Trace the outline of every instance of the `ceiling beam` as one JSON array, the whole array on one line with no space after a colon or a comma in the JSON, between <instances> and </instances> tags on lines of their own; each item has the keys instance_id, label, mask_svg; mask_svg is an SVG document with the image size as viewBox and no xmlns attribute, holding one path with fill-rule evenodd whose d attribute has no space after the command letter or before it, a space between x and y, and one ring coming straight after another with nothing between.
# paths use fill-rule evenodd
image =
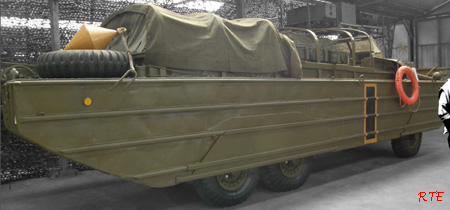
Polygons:
<instances>
[{"instance_id":1,"label":"ceiling beam","mask_svg":"<svg viewBox=\"0 0 450 210\"><path fill-rule=\"evenodd\" d=\"M382 6L371 6L373 7L361 8L359 9L361 10L370 13L374 14L378 14L387 16L405 19L410 19L414 18L415 14L414 16L415 13L404 12L395 8L390 8Z\"/></svg>"},{"instance_id":2,"label":"ceiling beam","mask_svg":"<svg viewBox=\"0 0 450 210\"><path fill-rule=\"evenodd\" d=\"M406 21L408 20L402 19L402 22L410 38L414 38L414 34L411 27L410 28L411 24Z\"/></svg>"},{"instance_id":3,"label":"ceiling beam","mask_svg":"<svg viewBox=\"0 0 450 210\"><path fill-rule=\"evenodd\" d=\"M421 13L427 11L425 10L411 5L407 5L398 3L391 1L390 1L386 2L386 3L392 6L395 6L399 8L404 9L413 10L413 11Z\"/></svg>"},{"instance_id":4,"label":"ceiling beam","mask_svg":"<svg viewBox=\"0 0 450 210\"><path fill-rule=\"evenodd\" d=\"M355 3L357 7L364 7L369 6L375 4L382 3L386 0L378 0L374 1L367 1L363 3L364 2L359 3L361 2L359 1Z\"/></svg>"},{"instance_id":5,"label":"ceiling beam","mask_svg":"<svg viewBox=\"0 0 450 210\"><path fill-rule=\"evenodd\" d=\"M447 0L443 2L429 10L423 13L422 16L425 16L431 14L441 8L445 6L450 3L450 0Z\"/></svg>"},{"instance_id":6,"label":"ceiling beam","mask_svg":"<svg viewBox=\"0 0 450 210\"><path fill-rule=\"evenodd\" d=\"M386 0L352 0L347 2L351 3L349 4L354 4L359 10L371 13L376 14L384 15L397 18L406 19L410 19L414 18L417 14L421 14L427 11L413 5L407 5L398 3L398 1ZM336 3L342 0L327 0Z\"/></svg>"}]
</instances>

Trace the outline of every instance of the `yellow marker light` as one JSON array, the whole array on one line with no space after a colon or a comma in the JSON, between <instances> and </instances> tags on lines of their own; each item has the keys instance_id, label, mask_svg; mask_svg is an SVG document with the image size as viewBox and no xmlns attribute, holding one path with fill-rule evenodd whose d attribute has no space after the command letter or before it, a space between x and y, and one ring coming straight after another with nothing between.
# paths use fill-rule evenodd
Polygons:
<instances>
[{"instance_id":1,"label":"yellow marker light","mask_svg":"<svg viewBox=\"0 0 450 210\"><path fill-rule=\"evenodd\" d=\"M84 101L84 105L87 106L93 105L92 104L92 99L90 98L85 98Z\"/></svg>"}]
</instances>

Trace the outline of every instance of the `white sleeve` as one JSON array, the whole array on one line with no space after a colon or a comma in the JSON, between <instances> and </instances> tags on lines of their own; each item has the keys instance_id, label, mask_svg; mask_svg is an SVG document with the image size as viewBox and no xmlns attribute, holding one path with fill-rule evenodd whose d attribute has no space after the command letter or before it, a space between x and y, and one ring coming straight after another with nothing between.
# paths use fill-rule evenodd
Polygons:
<instances>
[{"instance_id":1,"label":"white sleeve","mask_svg":"<svg viewBox=\"0 0 450 210\"><path fill-rule=\"evenodd\" d=\"M440 94L439 99L438 114L442 121L445 120L450 119L450 115L446 109L446 106L447 108L449 102L447 92L446 94L446 90L442 90Z\"/></svg>"}]
</instances>

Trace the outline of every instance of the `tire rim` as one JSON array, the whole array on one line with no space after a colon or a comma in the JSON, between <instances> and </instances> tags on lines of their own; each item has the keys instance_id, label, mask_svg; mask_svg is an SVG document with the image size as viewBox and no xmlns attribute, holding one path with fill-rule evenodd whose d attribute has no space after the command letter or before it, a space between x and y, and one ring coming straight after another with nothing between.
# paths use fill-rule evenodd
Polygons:
<instances>
[{"instance_id":1,"label":"tire rim","mask_svg":"<svg viewBox=\"0 0 450 210\"><path fill-rule=\"evenodd\" d=\"M293 178L297 176L300 174L303 168L304 164L304 159L294 159L296 160L291 160L285 161L279 164L280 165L280 169L283 175L289 178Z\"/></svg>"},{"instance_id":2,"label":"tire rim","mask_svg":"<svg viewBox=\"0 0 450 210\"><path fill-rule=\"evenodd\" d=\"M222 175L216 176L218 184L219 184L222 189L230 191L235 191L241 188L244 184L247 178L248 174L248 170L244 170L244 171L233 172L224 174Z\"/></svg>"},{"instance_id":3,"label":"tire rim","mask_svg":"<svg viewBox=\"0 0 450 210\"><path fill-rule=\"evenodd\" d=\"M407 147L412 150L416 147L418 140L417 134L415 135L409 136L409 137L406 141Z\"/></svg>"}]
</instances>

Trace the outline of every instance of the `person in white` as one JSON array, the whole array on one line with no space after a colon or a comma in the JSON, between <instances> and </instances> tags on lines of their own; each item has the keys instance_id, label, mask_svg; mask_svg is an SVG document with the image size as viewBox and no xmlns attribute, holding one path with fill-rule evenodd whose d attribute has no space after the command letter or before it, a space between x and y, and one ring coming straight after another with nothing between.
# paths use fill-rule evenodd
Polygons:
<instances>
[{"instance_id":1,"label":"person in white","mask_svg":"<svg viewBox=\"0 0 450 210\"><path fill-rule=\"evenodd\" d=\"M444 123L444 134L449 133L450 127L450 79L448 79L448 81L440 88L439 93L439 98L438 115L443 123ZM450 147L450 133L447 139L449 144L449 149Z\"/></svg>"}]
</instances>

